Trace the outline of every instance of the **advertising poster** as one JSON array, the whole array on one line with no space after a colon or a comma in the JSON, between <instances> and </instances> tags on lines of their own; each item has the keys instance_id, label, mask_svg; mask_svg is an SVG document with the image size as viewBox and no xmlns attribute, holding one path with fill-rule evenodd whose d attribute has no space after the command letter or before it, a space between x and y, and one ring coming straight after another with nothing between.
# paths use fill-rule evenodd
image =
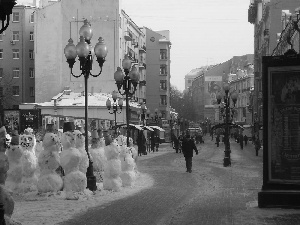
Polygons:
<instances>
[{"instance_id":1,"label":"advertising poster","mask_svg":"<svg viewBox=\"0 0 300 225\"><path fill-rule=\"evenodd\" d=\"M283 183L300 183L300 67L282 67L280 68L270 67L268 72L269 82L268 111L268 156L269 154L268 162L270 182Z\"/></svg>"},{"instance_id":2,"label":"advertising poster","mask_svg":"<svg viewBox=\"0 0 300 225\"><path fill-rule=\"evenodd\" d=\"M19 131L20 117L20 115L19 110L5 110L4 113L4 123L7 131L9 134L12 130L16 130Z\"/></svg>"},{"instance_id":3,"label":"advertising poster","mask_svg":"<svg viewBox=\"0 0 300 225\"><path fill-rule=\"evenodd\" d=\"M206 74L205 78L204 87L204 104L207 108L207 106L211 106L217 104L216 96L218 92L220 92L222 89L223 82L222 81L222 76L207 76Z\"/></svg>"}]
</instances>

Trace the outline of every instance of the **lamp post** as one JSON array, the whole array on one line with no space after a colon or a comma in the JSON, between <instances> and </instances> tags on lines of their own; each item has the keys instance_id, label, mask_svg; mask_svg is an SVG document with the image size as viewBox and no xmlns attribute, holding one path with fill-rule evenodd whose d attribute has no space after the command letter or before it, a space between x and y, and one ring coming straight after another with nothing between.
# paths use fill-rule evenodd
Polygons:
<instances>
[{"instance_id":1,"label":"lamp post","mask_svg":"<svg viewBox=\"0 0 300 225\"><path fill-rule=\"evenodd\" d=\"M162 114L159 112L158 114L158 110L156 107L154 114L152 113L150 114L151 120L152 118L152 122L153 120L157 126L159 122L159 121L162 117Z\"/></svg>"},{"instance_id":2,"label":"lamp post","mask_svg":"<svg viewBox=\"0 0 300 225\"><path fill-rule=\"evenodd\" d=\"M231 165L231 161L230 154L231 153L230 146L229 138L230 132L230 126L229 126L232 121L233 116L234 112L234 108L238 97L236 92L234 92L230 94L229 93L230 88L228 83L226 83L223 85L223 89L225 93L225 96L223 96L223 101L222 105L224 106L224 114L225 132L224 137L225 143L224 141L225 147L225 153L223 165L225 167ZM216 96L218 104L221 104L222 97L220 93L218 93L217 98ZM230 102L231 104L230 98L231 98L233 103L233 107L230 107ZM231 120L230 118L231 115Z\"/></svg>"},{"instance_id":3,"label":"lamp post","mask_svg":"<svg viewBox=\"0 0 300 225\"><path fill-rule=\"evenodd\" d=\"M118 88L119 93L124 96L125 94L126 104L126 115L127 135L127 146L129 146L129 137L130 133L129 128L129 121L130 117L129 112L130 107L129 104L129 99L133 96L137 89L137 85L139 81L139 76L140 76L135 66L134 65L131 69L131 61L127 55L126 54L122 62L122 65L125 75L123 73L121 68L117 66L117 70L114 74L114 78L116 82L116 84ZM123 92L120 90L123 89Z\"/></svg>"},{"instance_id":4,"label":"lamp post","mask_svg":"<svg viewBox=\"0 0 300 225\"><path fill-rule=\"evenodd\" d=\"M84 20L84 25L80 28L79 32L80 38L80 42L75 46L72 39L70 38L67 45L64 50L64 53L67 59L72 76L78 78L84 75L85 87L85 149L87 153L89 160L89 166L86 173L87 179L87 188L93 191L97 189L96 182L96 178L93 173L93 163L90 157L88 149L88 79L90 75L94 77L98 77L102 73L102 69L107 53L107 48L101 36L98 40L99 42L96 44L94 50L90 43L93 33L90 23L86 20ZM91 74L92 67L94 54L96 55L100 70L99 74L95 75ZM79 57L81 74L79 75L75 75L72 70L77 56Z\"/></svg>"},{"instance_id":5,"label":"lamp post","mask_svg":"<svg viewBox=\"0 0 300 225\"><path fill-rule=\"evenodd\" d=\"M17 4L16 0L0 0L0 19L2 22L2 27L0 31L0 35L1 34L6 30L9 25L10 18L10 14L12 14L12 10L15 5ZM6 25L5 23L6 20Z\"/></svg>"},{"instance_id":6,"label":"lamp post","mask_svg":"<svg viewBox=\"0 0 300 225\"><path fill-rule=\"evenodd\" d=\"M117 112L119 115L122 111L123 101L120 97L117 104L117 92L115 91L112 92L113 103L112 104L109 98L108 98L106 102L107 109L108 109L110 114L114 114L114 133L115 137L117 134L116 129L117 131L117 120L116 116ZM111 109L112 106L112 111L110 111Z\"/></svg>"},{"instance_id":7,"label":"lamp post","mask_svg":"<svg viewBox=\"0 0 300 225\"><path fill-rule=\"evenodd\" d=\"M150 111L148 110L146 110L146 106L144 102L141 104L141 109L142 110L138 111L137 112L141 119L143 127L144 126L147 124L145 124L145 120L149 117Z\"/></svg>"}]
</instances>

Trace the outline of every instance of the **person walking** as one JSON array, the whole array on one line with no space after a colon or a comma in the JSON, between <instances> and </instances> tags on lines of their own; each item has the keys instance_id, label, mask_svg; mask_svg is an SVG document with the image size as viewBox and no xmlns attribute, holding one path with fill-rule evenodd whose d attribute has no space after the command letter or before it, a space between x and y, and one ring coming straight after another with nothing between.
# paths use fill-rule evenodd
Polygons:
<instances>
[{"instance_id":1,"label":"person walking","mask_svg":"<svg viewBox=\"0 0 300 225\"><path fill-rule=\"evenodd\" d=\"M244 135L244 138L245 146L247 146L248 139L247 135Z\"/></svg>"},{"instance_id":2,"label":"person walking","mask_svg":"<svg viewBox=\"0 0 300 225\"><path fill-rule=\"evenodd\" d=\"M241 133L239 136L239 141L241 149L242 151L243 149L243 145L244 139L243 141L243 136Z\"/></svg>"},{"instance_id":3,"label":"person walking","mask_svg":"<svg viewBox=\"0 0 300 225\"><path fill-rule=\"evenodd\" d=\"M192 163L193 151L197 152L196 153L197 156L198 154L198 150L196 146L194 141L191 138L189 134L188 133L184 139L183 138L182 146L182 150L185 158L186 164L186 172L192 173Z\"/></svg>"},{"instance_id":4,"label":"person walking","mask_svg":"<svg viewBox=\"0 0 300 225\"><path fill-rule=\"evenodd\" d=\"M261 143L259 138L257 137L255 140L255 144L256 156L258 156L259 149L261 148Z\"/></svg>"},{"instance_id":5,"label":"person walking","mask_svg":"<svg viewBox=\"0 0 300 225\"><path fill-rule=\"evenodd\" d=\"M216 137L216 142L218 148L219 146L220 140L220 136L219 133Z\"/></svg>"},{"instance_id":6,"label":"person walking","mask_svg":"<svg viewBox=\"0 0 300 225\"><path fill-rule=\"evenodd\" d=\"M174 147L177 154L179 150L179 140L174 134L173 143L174 141Z\"/></svg>"}]
</instances>

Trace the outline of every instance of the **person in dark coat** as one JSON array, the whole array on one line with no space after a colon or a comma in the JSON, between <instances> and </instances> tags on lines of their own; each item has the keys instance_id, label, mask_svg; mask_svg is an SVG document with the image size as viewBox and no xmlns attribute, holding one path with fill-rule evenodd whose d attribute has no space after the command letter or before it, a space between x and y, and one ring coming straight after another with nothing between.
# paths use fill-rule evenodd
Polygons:
<instances>
[{"instance_id":1,"label":"person in dark coat","mask_svg":"<svg viewBox=\"0 0 300 225\"><path fill-rule=\"evenodd\" d=\"M242 151L243 149L243 145L244 139L243 141L243 136L241 133L239 136L239 141L241 149Z\"/></svg>"},{"instance_id":2,"label":"person in dark coat","mask_svg":"<svg viewBox=\"0 0 300 225\"><path fill-rule=\"evenodd\" d=\"M138 147L138 155L140 156L145 155L147 154L146 149L146 139L143 133L143 131L139 131L137 143Z\"/></svg>"},{"instance_id":3,"label":"person in dark coat","mask_svg":"<svg viewBox=\"0 0 300 225\"><path fill-rule=\"evenodd\" d=\"M179 147L179 142L178 138L174 135L173 140L174 146L176 153L178 153Z\"/></svg>"},{"instance_id":4,"label":"person in dark coat","mask_svg":"<svg viewBox=\"0 0 300 225\"><path fill-rule=\"evenodd\" d=\"M244 138L245 146L247 146L248 139L247 135L244 135Z\"/></svg>"},{"instance_id":5,"label":"person in dark coat","mask_svg":"<svg viewBox=\"0 0 300 225\"><path fill-rule=\"evenodd\" d=\"M255 144L256 156L258 156L258 153L261 147L261 143L259 139L260 138L256 138L255 140Z\"/></svg>"},{"instance_id":6,"label":"person in dark coat","mask_svg":"<svg viewBox=\"0 0 300 225\"><path fill-rule=\"evenodd\" d=\"M218 148L219 147L220 139L220 135L218 134L216 138L216 142Z\"/></svg>"},{"instance_id":7,"label":"person in dark coat","mask_svg":"<svg viewBox=\"0 0 300 225\"><path fill-rule=\"evenodd\" d=\"M192 173L192 163L193 151L197 152L196 153L196 155L198 155L198 151L194 141L191 138L189 134L188 133L184 139L183 138L182 146L182 150L185 158L186 164L186 172Z\"/></svg>"}]
</instances>

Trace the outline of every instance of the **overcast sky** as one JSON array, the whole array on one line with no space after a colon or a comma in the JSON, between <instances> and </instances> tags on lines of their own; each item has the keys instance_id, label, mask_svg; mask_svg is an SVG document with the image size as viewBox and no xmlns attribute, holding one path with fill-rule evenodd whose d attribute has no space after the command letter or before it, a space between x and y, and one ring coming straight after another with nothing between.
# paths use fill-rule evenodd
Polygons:
<instances>
[{"instance_id":1,"label":"overcast sky","mask_svg":"<svg viewBox=\"0 0 300 225\"><path fill-rule=\"evenodd\" d=\"M176 86L180 90L184 90L184 76L192 70L192 69L207 65L221 63L230 59L234 56L239 56L247 54L253 54L254 50L254 28L252 24L248 23L248 8L251 0L188 0L184 1L180 0L153 0L149 1L143 0L123 0L123 8L125 11L138 26L145 26L154 30L170 30L170 36L172 44L171 53L171 84Z\"/></svg>"},{"instance_id":2,"label":"overcast sky","mask_svg":"<svg viewBox=\"0 0 300 225\"><path fill-rule=\"evenodd\" d=\"M225 62L235 56L239 56L247 54L253 54L254 50L254 28L252 24L248 23L248 8L251 0L150 0L122 0L122 7L125 11L138 26L145 26L155 31L162 30L169 30L172 44L171 53L171 84L182 90L184 89L184 76L193 69L203 66ZM33 2L33 0L18 0L18 3L28 3Z\"/></svg>"}]
</instances>

